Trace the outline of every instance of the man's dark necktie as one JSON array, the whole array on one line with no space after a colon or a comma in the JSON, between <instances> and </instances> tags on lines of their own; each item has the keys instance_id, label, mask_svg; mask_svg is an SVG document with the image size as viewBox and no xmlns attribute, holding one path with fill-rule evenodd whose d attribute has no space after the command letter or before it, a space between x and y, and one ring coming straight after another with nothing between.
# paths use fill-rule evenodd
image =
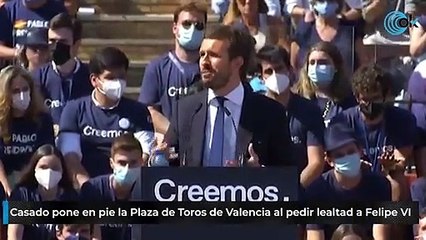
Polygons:
<instances>
[{"instance_id":1,"label":"man's dark necktie","mask_svg":"<svg viewBox=\"0 0 426 240\"><path fill-rule=\"evenodd\" d=\"M207 166L216 167L222 167L223 165L223 159L224 137L224 128L225 108L224 103L226 99L227 98L221 97L217 97L214 99L216 99L218 103L217 112L215 120L212 138L209 158Z\"/></svg>"}]
</instances>

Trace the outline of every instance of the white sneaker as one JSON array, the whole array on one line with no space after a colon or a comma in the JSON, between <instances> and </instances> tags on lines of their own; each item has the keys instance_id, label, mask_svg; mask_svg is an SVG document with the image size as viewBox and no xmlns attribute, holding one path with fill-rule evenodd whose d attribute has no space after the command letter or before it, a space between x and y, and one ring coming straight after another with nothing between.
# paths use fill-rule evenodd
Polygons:
<instances>
[{"instance_id":1,"label":"white sneaker","mask_svg":"<svg viewBox=\"0 0 426 240\"><path fill-rule=\"evenodd\" d=\"M410 44L409 35L407 34L403 34L398 36L394 36L387 34L382 34L381 32L377 31L373 34L364 36L363 40L363 44L366 45L408 45Z\"/></svg>"}]
</instances>

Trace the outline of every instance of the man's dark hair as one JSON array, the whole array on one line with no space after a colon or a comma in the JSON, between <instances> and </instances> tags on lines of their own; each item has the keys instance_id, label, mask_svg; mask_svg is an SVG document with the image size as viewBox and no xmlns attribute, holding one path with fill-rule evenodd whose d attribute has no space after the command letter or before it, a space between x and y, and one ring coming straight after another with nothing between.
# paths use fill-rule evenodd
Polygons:
<instances>
[{"instance_id":1,"label":"man's dark hair","mask_svg":"<svg viewBox=\"0 0 426 240\"><path fill-rule=\"evenodd\" d=\"M194 1L180 6L176 9L175 10L173 16L173 22L176 23L178 22L179 16L181 12L198 12L203 14L205 23L207 23L207 8L203 3L197 2Z\"/></svg>"},{"instance_id":2,"label":"man's dark hair","mask_svg":"<svg viewBox=\"0 0 426 240\"><path fill-rule=\"evenodd\" d=\"M257 54L257 58L260 60L269 62L273 64L277 64L282 63L288 68L291 66L290 61L290 55L287 50L279 46L271 45L266 45L259 50Z\"/></svg>"},{"instance_id":3,"label":"man's dark hair","mask_svg":"<svg viewBox=\"0 0 426 240\"><path fill-rule=\"evenodd\" d=\"M54 30L60 29L61 28L65 28L70 30L73 34L73 39L74 43L82 39L82 22L77 19L73 17L67 13L60 13L51 19L49 23L49 29Z\"/></svg>"},{"instance_id":4,"label":"man's dark hair","mask_svg":"<svg viewBox=\"0 0 426 240\"><path fill-rule=\"evenodd\" d=\"M119 151L124 151L128 152L135 151L135 150L141 153L142 156L143 151L139 141L135 138L133 134L127 133L125 133L114 139L114 140L111 147L111 157L115 157L113 156Z\"/></svg>"},{"instance_id":5,"label":"man's dark hair","mask_svg":"<svg viewBox=\"0 0 426 240\"><path fill-rule=\"evenodd\" d=\"M90 72L97 75L102 74L105 70L110 69L114 69L125 68L127 72L129 65L129 60L126 55L122 51L117 48L113 47L106 47L94 53L90 59L89 66Z\"/></svg>"},{"instance_id":6,"label":"man's dark hair","mask_svg":"<svg viewBox=\"0 0 426 240\"><path fill-rule=\"evenodd\" d=\"M368 95L378 93L382 93L383 98L384 96L385 98L391 88L391 80L392 76L377 64L369 64L360 67L354 74L352 80L352 84L353 92L357 98L360 94L364 95Z\"/></svg>"},{"instance_id":7,"label":"man's dark hair","mask_svg":"<svg viewBox=\"0 0 426 240\"><path fill-rule=\"evenodd\" d=\"M249 67L252 66L256 56L255 51L255 41L253 37L248 33L244 31L233 28L230 26L221 25L223 26L220 26L207 36L206 39L210 39L221 40L229 41L230 45L228 49L228 52L230 60L234 59L237 57L243 57L243 64L240 70L240 76L242 81L246 79Z\"/></svg>"}]
</instances>

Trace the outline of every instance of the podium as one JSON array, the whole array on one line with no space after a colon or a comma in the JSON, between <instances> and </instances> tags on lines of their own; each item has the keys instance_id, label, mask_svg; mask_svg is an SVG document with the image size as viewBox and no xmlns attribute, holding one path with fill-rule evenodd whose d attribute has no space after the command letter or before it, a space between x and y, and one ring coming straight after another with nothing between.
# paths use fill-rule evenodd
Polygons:
<instances>
[{"instance_id":1,"label":"podium","mask_svg":"<svg viewBox=\"0 0 426 240\"><path fill-rule=\"evenodd\" d=\"M140 195L143 201L182 202L230 202L249 201L262 203L262 201L297 201L299 196L299 175L296 167L280 168L193 168L179 168L159 167L157 168L143 168L141 172ZM173 239L201 239L205 240L230 239L243 239L247 240L263 238L267 236L269 240L298 239L298 228L294 225L270 224L266 225L258 224L254 225L234 224L230 225L216 224L166 224L162 225L133 225L132 230L132 239L166 240Z\"/></svg>"}]
</instances>

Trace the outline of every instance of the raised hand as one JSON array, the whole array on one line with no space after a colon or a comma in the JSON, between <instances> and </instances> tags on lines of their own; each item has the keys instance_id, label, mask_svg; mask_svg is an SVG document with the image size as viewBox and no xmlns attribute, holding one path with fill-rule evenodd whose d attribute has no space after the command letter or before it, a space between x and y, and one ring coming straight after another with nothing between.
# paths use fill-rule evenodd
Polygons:
<instances>
[{"instance_id":1,"label":"raised hand","mask_svg":"<svg viewBox=\"0 0 426 240\"><path fill-rule=\"evenodd\" d=\"M254 150L253 145L254 144L250 143L248 148L248 152L250 156L250 157L247 162L247 165L250 167L261 167L261 164L258 162L260 161L259 157L255 151Z\"/></svg>"}]
</instances>

